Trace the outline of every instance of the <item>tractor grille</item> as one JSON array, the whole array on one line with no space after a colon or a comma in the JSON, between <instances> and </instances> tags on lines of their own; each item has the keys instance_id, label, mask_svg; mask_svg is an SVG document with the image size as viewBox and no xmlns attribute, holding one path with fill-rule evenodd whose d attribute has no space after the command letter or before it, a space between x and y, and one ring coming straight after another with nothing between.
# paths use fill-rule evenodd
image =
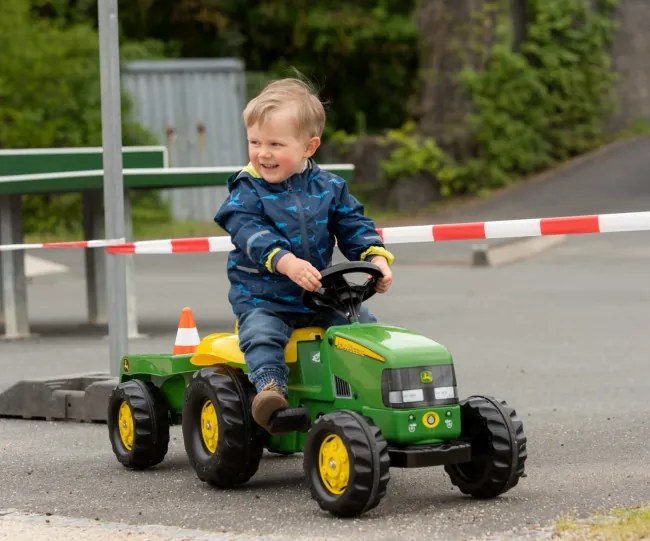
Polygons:
<instances>
[{"instance_id":1,"label":"tractor grille","mask_svg":"<svg viewBox=\"0 0 650 541\"><path fill-rule=\"evenodd\" d=\"M350 384L346 381L342 379L337 376L334 376L335 396L338 398L352 398L352 390Z\"/></svg>"},{"instance_id":2,"label":"tractor grille","mask_svg":"<svg viewBox=\"0 0 650 541\"><path fill-rule=\"evenodd\" d=\"M438 365L400 368L394 369L384 369L382 373L382 397L385 406L395 408L414 408L455 404L458 402L457 389L454 368L452 364Z\"/></svg>"}]
</instances>

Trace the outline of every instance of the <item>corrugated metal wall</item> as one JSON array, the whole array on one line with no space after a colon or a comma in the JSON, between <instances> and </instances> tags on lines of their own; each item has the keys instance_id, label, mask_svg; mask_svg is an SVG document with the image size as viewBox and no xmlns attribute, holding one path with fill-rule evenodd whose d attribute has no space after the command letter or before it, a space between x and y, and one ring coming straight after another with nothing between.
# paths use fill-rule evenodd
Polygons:
<instances>
[{"instance_id":1,"label":"corrugated metal wall","mask_svg":"<svg viewBox=\"0 0 650 541\"><path fill-rule=\"evenodd\" d=\"M244 130L241 119L241 112L245 104L245 75L243 63L236 59L184 59L174 60L135 61L123 66L122 79L124 87L133 100L136 118L165 144L169 150L170 166L242 166L247 162L247 149ZM176 189L165 192L171 201L173 216L179 219L211 220L226 194L225 188Z\"/></svg>"}]
</instances>

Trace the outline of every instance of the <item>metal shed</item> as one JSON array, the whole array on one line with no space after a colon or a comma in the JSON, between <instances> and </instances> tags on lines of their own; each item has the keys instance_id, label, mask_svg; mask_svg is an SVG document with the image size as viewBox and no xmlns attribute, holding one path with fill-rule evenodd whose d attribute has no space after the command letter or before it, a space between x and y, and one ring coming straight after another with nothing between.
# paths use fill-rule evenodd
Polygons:
<instances>
[{"instance_id":1,"label":"metal shed","mask_svg":"<svg viewBox=\"0 0 650 541\"><path fill-rule=\"evenodd\" d=\"M193 59L133 61L122 67L122 82L133 101L135 115L139 122L156 136L169 150L169 165L174 167L193 166L243 166L247 160L245 133L241 119L241 112L245 104L245 74L243 61L226 57L225 59ZM170 200L173 216L178 219L211 220L226 194L224 187L167 190L163 193Z\"/></svg>"}]
</instances>

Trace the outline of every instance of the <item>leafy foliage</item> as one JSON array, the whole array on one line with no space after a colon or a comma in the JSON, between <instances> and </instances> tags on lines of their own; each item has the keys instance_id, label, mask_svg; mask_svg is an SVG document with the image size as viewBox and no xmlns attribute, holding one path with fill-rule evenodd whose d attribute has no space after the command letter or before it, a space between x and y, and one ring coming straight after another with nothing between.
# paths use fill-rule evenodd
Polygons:
<instances>
[{"instance_id":1,"label":"leafy foliage","mask_svg":"<svg viewBox=\"0 0 650 541\"><path fill-rule=\"evenodd\" d=\"M504 185L517 177L525 175L594 147L602 136L602 124L612 109L610 91L614 78L610 64L609 49L616 31L612 16L618 0L600 0L591 7L584 0L528 0L527 8L530 18L525 38L517 50L513 50L508 25L501 27L499 43L494 47L486 69L482 71L467 69L462 75L462 80L471 95L476 111L469 119L475 129L476 155L466 163L463 174L467 191L479 191Z\"/></svg>"},{"instance_id":2,"label":"leafy foliage","mask_svg":"<svg viewBox=\"0 0 650 541\"><path fill-rule=\"evenodd\" d=\"M414 17L415 0L359 0L355 2L332 2L325 0L222 0L125 0L120 3L120 19L125 36L132 40L155 38L178 48L183 57L235 56L244 59L248 71L265 72L271 78L289 76L293 67L315 82L320 89L322 98L329 104L328 119L330 128L356 132L367 130L374 131L401 125L408 116L409 98L415 93L417 78L417 30Z\"/></svg>"},{"instance_id":3,"label":"leafy foliage","mask_svg":"<svg viewBox=\"0 0 650 541\"><path fill-rule=\"evenodd\" d=\"M397 182L401 179L410 178L421 173L427 173L438 185L441 195L446 196L452 195L457 189L456 182L458 178L459 168L452 158L439 147L433 138L419 138L415 132L415 123L409 121L399 130L389 130L384 139L385 144L389 145L392 149L388 157L381 162L382 177L389 182Z\"/></svg>"},{"instance_id":4,"label":"leafy foliage","mask_svg":"<svg viewBox=\"0 0 650 541\"><path fill-rule=\"evenodd\" d=\"M243 59L249 72L264 72L266 79L290 76L295 69L316 83L325 102L329 104L328 129L341 129L353 132L374 131L399 126L408 118L410 101L417 88L417 28L415 20L416 0L362 0L334 3L327 0L168 0L119 0L119 16L123 42L145 44L145 49L156 48L156 56L209 57L233 56ZM37 14L72 24L81 21L96 21L96 0L22 0L32 3Z\"/></svg>"},{"instance_id":5,"label":"leafy foliage","mask_svg":"<svg viewBox=\"0 0 650 541\"><path fill-rule=\"evenodd\" d=\"M2 59L0 74L0 148L44 148L90 146L101 146L101 112L98 37L90 22L67 8L68 3L62 0L48 3L43 0L34 0L34 12L45 12L52 17L36 17L31 10L31 3L26 0L3 0L2 16L0 16L0 48ZM77 194L31 195L23 197L24 228L27 233L37 232L62 234L80 229L81 215L81 196ZM151 143L153 138L138 125L127 120L123 124L123 142L128 145ZM134 206L155 205L167 214L156 193L143 193L136 195ZM128 119L129 103L123 100L123 118Z\"/></svg>"},{"instance_id":6,"label":"leafy foliage","mask_svg":"<svg viewBox=\"0 0 650 541\"><path fill-rule=\"evenodd\" d=\"M422 138L407 121L418 82L417 0L363 0L334 3L324 0L119 0L122 58L179 56L192 57L236 56L244 59L249 73L256 73L255 85L269 78L291 75L294 68L316 83L328 107L328 137L352 145L349 134L382 133L387 156L381 164L381 182L391 184L423 172L433 178L444 196L493 189L595 146L600 141L602 123L612 109L610 90L614 79L608 52L615 32L614 12L619 0L524 0L528 19L522 40L514 44L512 20L502 8L508 0L484 0L468 17L468 28L476 28L476 39L453 39L444 46L464 48L469 67L458 75L472 102L472 113L466 121L473 131L467 157L452 159L433 138ZM96 15L97 0L4 0L0 26L0 147L43 147L100 145L101 139ZM73 227L65 220L80 214L79 197L61 196L58 224L49 222L54 205L46 208L42 202L30 209L27 228ZM133 124L125 123L123 130L125 144L145 143L146 135ZM488 49L482 28L490 27L491 17L501 17L494 45ZM141 216L155 215L161 203L155 199L142 206ZM128 104L125 99L123 117L128 119Z\"/></svg>"},{"instance_id":7,"label":"leafy foliage","mask_svg":"<svg viewBox=\"0 0 650 541\"><path fill-rule=\"evenodd\" d=\"M31 17L28 4L23 0L4 0L2 17L0 17L0 49L3 61L0 73L0 147L10 148L97 145L101 144L101 124L97 37L88 25L74 25L64 28L52 22Z\"/></svg>"}]
</instances>

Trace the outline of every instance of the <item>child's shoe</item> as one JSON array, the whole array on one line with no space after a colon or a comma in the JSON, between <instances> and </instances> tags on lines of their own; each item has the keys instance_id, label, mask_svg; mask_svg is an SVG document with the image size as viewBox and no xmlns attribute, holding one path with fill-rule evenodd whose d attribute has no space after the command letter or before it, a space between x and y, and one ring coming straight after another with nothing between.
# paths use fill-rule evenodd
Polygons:
<instances>
[{"instance_id":1,"label":"child's shoe","mask_svg":"<svg viewBox=\"0 0 650 541\"><path fill-rule=\"evenodd\" d=\"M282 388L276 383L272 381L265 386L254 398L252 404L252 415L255 422L269 432L270 424L270 420L273 414L281 410L287 409L289 405Z\"/></svg>"}]
</instances>

